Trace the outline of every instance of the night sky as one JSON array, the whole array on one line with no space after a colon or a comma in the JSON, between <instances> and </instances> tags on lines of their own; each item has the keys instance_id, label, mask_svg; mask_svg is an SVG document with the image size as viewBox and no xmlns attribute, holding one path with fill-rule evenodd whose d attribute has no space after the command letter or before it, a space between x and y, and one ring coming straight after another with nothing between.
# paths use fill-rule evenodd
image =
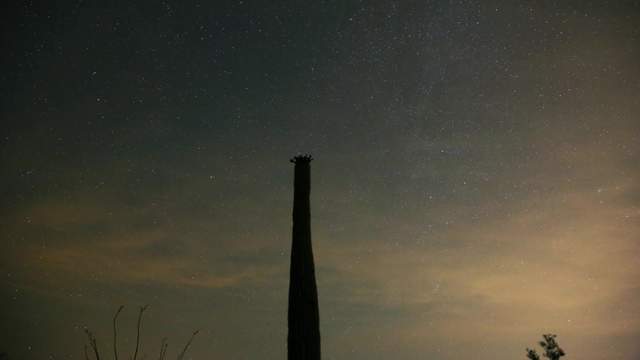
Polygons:
<instances>
[{"instance_id":1,"label":"night sky","mask_svg":"<svg viewBox=\"0 0 640 360\"><path fill-rule=\"evenodd\" d=\"M324 360L525 359L525 347L534 347L543 333L556 333L568 359L639 359L640 350L640 4L636 1L201 1L78 1L23 1L4 6L1 37L0 258L0 350L13 359L83 359L84 327L94 330L104 358L112 358L111 317L121 303L119 357L126 360L134 346L137 306L150 303L143 322L142 350L148 360L157 358L162 337L169 337L168 358L174 358L194 330L201 329L186 357L196 359L285 359L287 300L293 190L293 154L312 153L312 225Z\"/></svg>"}]
</instances>

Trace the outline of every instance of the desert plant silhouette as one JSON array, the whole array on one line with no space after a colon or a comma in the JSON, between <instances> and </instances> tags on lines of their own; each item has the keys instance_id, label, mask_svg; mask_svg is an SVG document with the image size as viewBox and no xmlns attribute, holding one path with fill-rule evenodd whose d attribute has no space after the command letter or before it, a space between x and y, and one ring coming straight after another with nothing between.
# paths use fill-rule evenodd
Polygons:
<instances>
[{"instance_id":1,"label":"desert plant silhouette","mask_svg":"<svg viewBox=\"0 0 640 360\"><path fill-rule=\"evenodd\" d=\"M551 360L559 360L561 357L566 355L564 351L558 344L556 340L557 335L553 334L543 334L543 341L539 341L539 345L543 348L544 352L543 356ZM531 360L540 360L540 357L535 350L527 348L526 350L527 354L527 358Z\"/></svg>"},{"instance_id":2,"label":"desert plant silhouette","mask_svg":"<svg viewBox=\"0 0 640 360\"><path fill-rule=\"evenodd\" d=\"M290 273L288 319L287 356L288 360L320 360L321 356L319 324L319 316L318 299L311 239L310 214L310 162L314 159L309 155L297 155L290 160L294 165L294 201L292 218L293 222Z\"/></svg>"},{"instance_id":3,"label":"desert plant silhouette","mask_svg":"<svg viewBox=\"0 0 640 360\"><path fill-rule=\"evenodd\" d=\"M137 323L137 328L135 348L133 355L128 359L137 360L140 352L140 339L143 315L149 306L147 305L139 307ZM87 337L88 344L91 349L95 360L100 360L101 358L97 340L93 332L92 332L87 328L85 328L85 334ZM118 335L117 320L124 307L122 304L116 311L113 318L113 343L114 359L118 360L117 335ZM195 336L198 334L199 330L195 330L177 357L177 360L182 360L184 356L191 344ZM168 347L167 338L163 338L161 341L160 350L158 360L164 360L166 356L166 352ZM86 343L84 346L84 359L89 360L90 358L89 351Z\"/></svg>"}]
</instances>

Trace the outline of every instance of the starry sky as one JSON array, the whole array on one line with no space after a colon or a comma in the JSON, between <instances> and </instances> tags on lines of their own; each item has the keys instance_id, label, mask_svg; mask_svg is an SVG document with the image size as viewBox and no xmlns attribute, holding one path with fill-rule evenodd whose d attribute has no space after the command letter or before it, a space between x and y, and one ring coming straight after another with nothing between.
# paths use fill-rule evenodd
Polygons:
<instances>
[{"instance_id":1,"label":"starry sky","mask_svg":"<svg viewBox=\"0 0 640 360\"><path fill-rule=\"evenodd\" d=\"M155 358L166 335L172 359L195 329L201 329L187 355L194 359L282 359L286 357L286 319L291 222L293 167L288 158L298 153L312 153L312 226L321 319L322 349L324 359L498 359L522 359L543 333L556 333L568 359L638 359L640 355L640 133L640 7L637 1L217 1L80 1L17 1L3 10L1 53L0 240L0 350L13 359L82 359L85 326L95 331L104 358L111 358L111 317L120 304L126 305L119 319L121 359L134 347L137 306L151 304L144 317L141 352Z\"/></svg>"}]
</instances>

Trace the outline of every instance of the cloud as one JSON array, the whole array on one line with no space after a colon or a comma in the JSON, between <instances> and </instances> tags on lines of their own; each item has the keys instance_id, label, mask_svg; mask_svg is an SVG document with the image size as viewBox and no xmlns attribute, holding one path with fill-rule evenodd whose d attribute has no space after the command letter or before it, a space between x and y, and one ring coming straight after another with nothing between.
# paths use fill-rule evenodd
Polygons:
<instances>
[{"instance_id":1,"label":"cloud","mask_svg":"<svg viewBox=\"0 0 640 360\"><path fill-rule=\"evenodd\" d=\"M83 200L78 202L55 197L36 201L15 215L16 221L8 228L8 234L22 240L6 247L14 255L6 260L27 278L29 283L49 286L54 288L72 281L133 284L155 283L167 286L185 286L209 288L221 288L265 282L281 271L281 267L275 266L272 260L276 255L268 251L262 255L272 254L258 262L233 263L225 254L236 256L247 256L260 248L252 248L251 244L260 244L260 240L235 245L224 239L218 240L200 236L201 233L210 233L219 225L214 222L200 227L197 232L182 233L183 228L159 220L158 212L153 205L135 208L124 206L118 200L97 198L86 192L76 197ZM233 236L218 231L215 237Z\"/></svg>"}]
</instances>

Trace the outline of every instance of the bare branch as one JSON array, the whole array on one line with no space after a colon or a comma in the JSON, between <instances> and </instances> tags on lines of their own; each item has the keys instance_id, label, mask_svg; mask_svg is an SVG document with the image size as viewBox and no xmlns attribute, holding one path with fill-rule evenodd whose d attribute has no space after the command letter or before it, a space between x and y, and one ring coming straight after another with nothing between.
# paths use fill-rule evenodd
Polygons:
<instances>
[{"instance_id":1,"label":"bare branch","mask_svg":"<svg viewBox=\"0 0 640 360\"><path fill-rule=\"evenodd\" d=\"M125 305L120 305L115 314L113 318L113 342L114 356L115 360L118 360L117 341L117 319L120 313L123 309Z\"/></svg>"},{"instance_id":2,"label":"bare branch","mask_svg":"<svg viewBox=\"0 0 640 360\"><path fill-rule=\"evenodd\" d=\"M196 330L191 336L189 340L186 344L181 353L178 355L177 360L182 360L185 354L192 342L196 334L197 335L199 332L199 330Z\"/></svg>"},{"instance_id":3,"label":"bare branch","mask_svg":"<svg viewBox=\"0 0 640 360\"><path fill-rule=\"evenodd\" d=\"M136 344L135 351L133 356L133 360L136 360L139 348L140 333L142 318L144 312L148 307L148 305L144 305L146 306L141 306L139 312L137 324L137 331Z\"/></svg>"},{"instance_id":4,"label":"bare branch","mask_svg":"<svg viewBox=\"0 0 640 360\"><path fill-rule=\"evenodd\" d=\"M166 337L161 340L161 344L160 353L158 360L164 360L166 353L166 352L168 346L167 339Z\"/></svg>"},{"instance_id":5,"label":"bare branch","mask_svg":"<svg viewBox=\"0 0 640 360\"><path fill-rule=\"evenodd\" d=\"M93 350L96 358L96 360L100 360L99 352L96 339L93 333L89 330L85 328L85 332L87 336L89 343L89 344Z\"/></svg>"}]
</instances>

